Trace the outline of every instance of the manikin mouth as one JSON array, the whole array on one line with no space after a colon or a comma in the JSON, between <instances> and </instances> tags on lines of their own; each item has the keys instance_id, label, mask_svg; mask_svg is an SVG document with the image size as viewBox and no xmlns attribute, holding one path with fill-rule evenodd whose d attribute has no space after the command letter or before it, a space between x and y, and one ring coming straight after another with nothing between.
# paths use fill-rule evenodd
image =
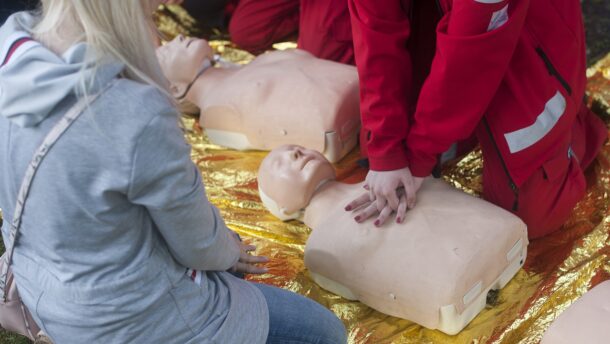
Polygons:
<instances>
[{"instance_id":1,"label":"manikin mouth","mask_svg":"<svg viewBox=\"0 0 610 344\"><path fill-rule=\"evenodd\" d=\"M307 164L313 160L316 160L313 157L309 156L304 156L302 160L301 168L299 169L303 170L306 166Z\"/></svg>"}]
</instances>

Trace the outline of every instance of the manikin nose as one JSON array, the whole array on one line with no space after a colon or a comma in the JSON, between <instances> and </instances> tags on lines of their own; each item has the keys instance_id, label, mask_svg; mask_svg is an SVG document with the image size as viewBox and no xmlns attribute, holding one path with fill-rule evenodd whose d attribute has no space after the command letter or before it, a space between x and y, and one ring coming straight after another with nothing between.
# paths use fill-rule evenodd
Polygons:
<instances>
[{"instance_id":1,"label":"manikin nose","mask_svg":"<svg viewBox=\"0 0 610 344\"><path fill-rule=\"evenodd\" d=\"M298 159L302 156L303 156L303 153L301 149L297 147L296 146L292 152L291 157L293 160L297 160Z\"/></svg>"}]
</instances>

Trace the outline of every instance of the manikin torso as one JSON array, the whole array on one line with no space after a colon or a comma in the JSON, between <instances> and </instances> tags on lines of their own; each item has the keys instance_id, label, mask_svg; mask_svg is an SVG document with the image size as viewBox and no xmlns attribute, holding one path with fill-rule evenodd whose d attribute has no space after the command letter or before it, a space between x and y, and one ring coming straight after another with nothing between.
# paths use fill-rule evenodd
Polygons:
<instances>
[{"instance_id":1,"label":"manikin torso","mask_svg":"<svg viewBox=\"0 0 610 344\"><path fill-rule=\"evenodd\" d=\"M528 240L525 225L517 217L502 209L457 190L440 180L427 179L418 193L417 206L408 212L403 224L388 222L381 228L374 227L372 219L358 225L353 219L353 214L344 210L345 202L362 194L362 184L350 185L331 181L324 184L317 190L305 211L303 221L313 229L306 246L305 263L313 277L322 287L350 299L357 299L383 313L415 321L429 328L439 328L447 333L458 332L484 307L487 290L503 287L522 265Z\"/></svg>"},{"instance_id":2,"label":"manikin torso","mask_svg":"<svg viewBox=\"0 0 610 344\"><path fill-rule=\"evenodd\" d=\"M572 343L605 344L610 342L610 300L610 281L606 281L601 283L583 295L571 305L553 322L544 335L541 342L543 344L565 344Z\"/></svg>"},{"instance_id":3,"label":"manikin torso","mask_svg":"<svg viewBox=\"0 0 610 344\"><path fill-rule=\"evenodd\" d=\"M260 56L244 67L209 69L195 82L187 98L201 108L200 123L213 143L237 149L251 149L270 150L282 144L298 144L321 152L332 162L337 161L355 147L360 125L359 110L358 75L355 67L319 59L304 51L296 50L271 52Z\"/></svg>"}]
</instances>

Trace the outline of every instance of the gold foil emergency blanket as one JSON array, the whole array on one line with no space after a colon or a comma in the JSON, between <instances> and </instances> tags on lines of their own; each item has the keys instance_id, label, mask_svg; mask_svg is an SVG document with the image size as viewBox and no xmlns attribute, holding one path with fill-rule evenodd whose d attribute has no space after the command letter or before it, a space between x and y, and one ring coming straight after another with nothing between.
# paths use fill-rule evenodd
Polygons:
<instances>
[{"instance_id":1,"label":"gold foil emergency blanket","mask_svg":"<svg viewBox=\"0 0 610 344\"><path fill-rule=\"evenodd\" d=\"M270 256L269 273L259 276L250 276L250 280L269 284L288 289L314 299L330 309L342 319L348 329L349 343L537 343L551 322L575 300L595 285L610 278L610 145L605 145L597 160L587 172L588 188L587 195L575 208L571 217L562 230L545 238L532 241L528 248L528 256L524 266L507 286L500 291L495 305L484 310L458 335L452 336L424 328L411 322L384 315L358 302L349 301L325 291L313 282L304 266L303 259L304 246L311 229L296 221L283 223L268 213L261 203L257 191L256 172L265 152L237 152L210 144L194 120L187 120L187 140L193 145L192 157L202 172L209 198L221 211L229 227L240 233L245 240L258 246L258 254ZM476 150L458 162L444 169L443 178L456 187L468 193L478 195L482 189L481 179L482 161L480 150ZM608 122L610 117L610 54L588 70L589 85L588 92L590 106ZM357 166L358 154L357 149L336 165L338 179L347 182L357 182L364 179L367 171ZM252 60L252 56L233 47L228 41L210 43L225 59L244 64ZM165 24L182 25L174 19L187 14L170 6L178 14ZM274 45L277 49L293 48L294 43ZM161 31L172 32L167 27Z\"/></svg>"},{"instance_id":2,"label":"gold foil emergency blanket","mask_svg":"<svg viewBox=\"0 0 610 344\"><path fill-rule=\"evenodd\" d=\"M524 266L507 286L501 290L496 304L484 310L458 335L452 336L424 328L411 322L384 315L358 302L349 301L325 291L313 282L303 264L304 246L311 229L296 221L283 223L268 213L259 199L255 173L266 152L241 152L224 149L208 142L195 120L185 119L186 138L193 145L192 158L202 173L209 199L219 208L228 226L238 232L248 242L258 246L258 254L271 257L268 274L248 277L253 281L271 284L310 297L330 309L342 319L348 329L349 343L537 343L551 322L571 304L589 289L610 277L610 144L606 144L593 165L586 173L589 187L585 198L577 204L571 217L562 230L544 238L532 241L528 248L528 256ZM588 70L588 97L591 106L606 122L610 122L610 54ZM454 186L472 194L479 194L481 190L481 169L482 163L480 151L475 151L444 171L444 178ZM171 16L164 12L157 15L157 24L168 39L179 33L189 34L195 25L179 7L171 6L163 10L171 11ZM364 179L367 171L357 166L358 154L357 149L336 165L338 179L347 182L357 182ZM236 63L248 63L254 56L237 49L224 40L210 43L226 59ZM289 43L275 48L295 47Z\"/></svg>"},{"instance_id":3,"label":"gold foil emergency blanket","mask_svg":"<svg viewBox=\"0 0 610 344\"><path fill-rule=\"evenodd\" d=\"M303 264L303 250L310 229L296 221L284 223L276 219L265 210L258 197L256 173L265 152L239 152L225 149L208 143L195 121L186 122L187 128L194 128L186 134L193 147L193 159L201 170L209 197L220 209L228 225L242 235L245 240L259 246L258 253L270 257L269 273L248 278L254 281L272 284L308 296L329 308L342 319L348 328L350 343L536 343L553 320L576 299L593 286L610 277L610 213L608 200L610 193L610 144L604 147L597 160L587 172L589 187L586 197L578 204L564 229L550 236L530 242L525 266L505 288L500 291L497 305L484 310L458 335L450 336L437 331L429 330L410 322L381 314L358 302L348 301L323 290L313 282ZM482 163L480 151L475 151L444 171L444 178L453 185L469 193L478 194L481 190L481 169ZM589 93L591 101L599 104L597 110L600 115L609 116L607 105L610 100L610 55L589 71L590 82ZM339 179L348 182L362 181L367 172L356 165L358 154L357 149L336 165Z\"/></svg>"},{"instance_id":4,"label":"gold foil emergency blanket","mask_svg":"<svg viewBox=\"0 0 610 344\"><path fill-rule=\"evenodd\" d=\"M192 158L201 171L209 198L220 210L228 226L237 231L245 240L258 246L258 254L271 257L268 274L248 277L253 281L266 283L294 291L318 301L339 316L348 328L349 343L379 343L537 343L551 322L572 303L592 287L610 278L610 143L605 145L594 164L587 172L588 191L584 199L577 204L571 217L562 230L544 238L532 241L528 248L528 256L524 266L505 288L501 290L496 304L484 310L458 335L450 336L434 330L429 330L411 322L384 315L358 302L349 301L325 291L313 282L303 264L304 245L311 229L296 221L284 223L270 215L259 200L255 173L266 152L239 152L225 149L208 142L195 120L185 119L186 139L193 145ZM610 54L589 69L587 94L591 108L608 123L610 119ZM476 150L442 172L444 179L459 189L475 195L481 192L481 178L482 162L480 151ZM195 22L179 6L167 6L157 13L156 20L163 39L167 40L178 34L196 34ZM358 152L354 151L336 165L338 179L348 183L364 180L367 171L357 166ZM236 48L228 41L210 42L214 49L229 61L244 64L252 60L252 55ZM292 48L295 44L289 43L273 46L277 49Z\"/></svg>"}]
</instances>

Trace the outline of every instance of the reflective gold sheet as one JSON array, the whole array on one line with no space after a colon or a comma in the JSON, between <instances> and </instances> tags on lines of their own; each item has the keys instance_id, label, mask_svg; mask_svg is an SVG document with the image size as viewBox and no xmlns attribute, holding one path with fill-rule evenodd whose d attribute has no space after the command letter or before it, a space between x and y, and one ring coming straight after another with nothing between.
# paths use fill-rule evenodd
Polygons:
<instances>
[{"instance_id":1,"label":"reflective gold sheet","mask_svg":"<svg viewBox=\"0 0 610 344\"><path fill-rule=\"evenodd\" d=\"M310 297L331 309L342 319L348 328L350 343L536 343L546 328L572 302L593 286L610 277L610 215L608 198L610 193L610 145L605 146L597 161L587 174L590 186L586 198L578 204L564 229L554 235L531 242L525 266L500 293L498 303L480 314L457 336L449 336L437 331L428 330L411 322L383 315L357 302L351 302L324 291L312 282L303 263L303 249L310 229L297 221L282 223L267 212L257 196L256 171L265 152L236 152L209 144L192 120L186 126L193 128L186 134L193 147L193 158L202 172L210 200L219 207L228 225L258 247L260 254L271 257L269 274L254 276L249 279L279 286ZM445 171L445 178L458 187L470 193L480 193L481 157L476 151ZM597 73L591 75L591 97L601 104L610 102L610 56L596 66ZM357 152L353 152L337 165L339 179L349 182L361 181L366 171L356 166Z\"/></svg>"},{"instance_id":2,"label":"reflective gold sheet","mask_svg":"<svg viewBox=\"0 0 610 344\"><path fill-rule=\"evenodd\" d=\"M550 323L575 300L595 285L610 278L610 212L608 199L610 192L610 145L606 145L595 163L587 172L589 187L586 197L578 204L564 229L553 235L531 242L525 266L501 292L495 305L483 311L457 336L449 336L437 331L428 330L411 322L383 315L358 302L348 301L323 290L312 281L303 263L303 250L310 229L296 221L282 223L267 212L260 202L257 191L256 172L264 152L238 152L224 149L207 142L195 122L191 120L186 122L188 140L193 146L192 157L202 172L210 200L220 209L228 225L242 235L246 240L259 246L258 253L270 257L269 274L253 276L249 280L271 284L308 296L329 308L341 318L348 328L350 343L537 343ZM481 155L476 151L444 171L445 179L466 192L477 194L481 191ZM593 108L608 121L610 97L610 55L589 70L589 94ZM356 150L337 165L339 179L348 182L363 180L366 171L356 166L357 154ZM234 49L226 42L213 42L215 47L227 58L235 62L248 62L252 56Z\"/></svg>"}]
</instances>

